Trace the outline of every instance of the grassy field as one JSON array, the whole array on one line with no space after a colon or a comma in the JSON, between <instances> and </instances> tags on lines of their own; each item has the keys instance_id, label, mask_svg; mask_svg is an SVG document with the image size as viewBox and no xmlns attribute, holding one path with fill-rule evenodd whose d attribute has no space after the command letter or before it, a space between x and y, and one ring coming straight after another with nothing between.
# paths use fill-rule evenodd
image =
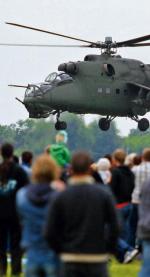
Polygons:
<instances>
[{"instance_id":1,"label":"grassy field","mask_svg":"<svg viewBox=\"0 0 150 277\"><path fill-rule=\"evenodd\" d=\"M126 265L121 264L117 263L119 262L113 261L110 266L110 277L137 277L141 266L141 263L138 261L136 261Z\"/></svg>"},{"instance_id":2,"label":"grassy field","mask_svg":"<svg viewBox=\"0 0 150 277\"><path fill-rule=\"evenodd\" d=\"M120 264L117 262L113 260L113 262L111 262L109 267L110 269L110 277L137 277L138 275L138 271L139 273L141 263L138 261L136 261L127 265ZM10 272L8 272L7 277L11 277ZM24 277L23 273L21 277Z\"/></svg>"}]
</instances>

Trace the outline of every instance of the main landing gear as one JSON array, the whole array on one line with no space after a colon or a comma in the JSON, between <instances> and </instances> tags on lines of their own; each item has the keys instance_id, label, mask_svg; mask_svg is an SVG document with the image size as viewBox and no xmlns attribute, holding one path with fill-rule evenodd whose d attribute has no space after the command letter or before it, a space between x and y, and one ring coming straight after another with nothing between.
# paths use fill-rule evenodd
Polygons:
<instances>
[{"instance_id":1,"label":"main landing gear","mask_svg":"<svg viewBox=\"0 0 150 277\"><path fill-rule=\"evenodd\" d=\"M130 118L138 123L138 129L141 131L146 131L149 127L150 125L148 120L149 119L145 118L140 119L136 116Z\"/></svg>"},{"instance_id":2,"label":"main landing gear","mask_svg":"<svg viewBox=\"0 0 150 277\"><path fill-rule=\"evenodd\" d=\"M60 112L57 112L56 117L55 129L58 131L61 130L66 130L67 128L67 123L65 121L61 121L59 120L60 116Z\"/></svg>"},{"instance_id":3,"label":"main landing gear","mask_svg":"<svg viewBox=\"0 0 150 277\"><path fill-rule=\"evenodd\" d=\"M99 122L98 123L100 129L104 131L107 131L110 127L110 122L116 117L114 116L115 117L108 116L105 118L100 118Z\"/></svg>"}]
</instances>

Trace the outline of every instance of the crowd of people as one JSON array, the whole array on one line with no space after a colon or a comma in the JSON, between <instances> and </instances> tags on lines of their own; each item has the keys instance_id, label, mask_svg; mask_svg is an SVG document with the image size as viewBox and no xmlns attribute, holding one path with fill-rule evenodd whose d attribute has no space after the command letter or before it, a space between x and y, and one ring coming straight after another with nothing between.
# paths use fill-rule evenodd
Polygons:
<instances>
[{"instance_id":1,"label":"crowd of people","mask_svg":"<svg viewBox=\"0 0 150 277\"><path fill-rule=\"evenodd\" d=\"M120 264L126 264L132 261L138 254L143 259L139 277L150 277L150 148L145 148L140 156L135 153L128 154L122 149L117 149L111 154L107 154L95 162L86 151L81 151L71 154L67 146L67 134L64 130L56 134L56 142L46 147L41 155L35 158L31 151L25 151L19 158L14 155L14 148L10 143L1 144L0 183L0 276L7 276L8 264L8 256L10 256L11 266L11 276L20 276L22 269L22 258L25 257L26 261L24 270L27 277L109 277L108 264L111 260L112 254Z\"/></svg>"}]
</instances>

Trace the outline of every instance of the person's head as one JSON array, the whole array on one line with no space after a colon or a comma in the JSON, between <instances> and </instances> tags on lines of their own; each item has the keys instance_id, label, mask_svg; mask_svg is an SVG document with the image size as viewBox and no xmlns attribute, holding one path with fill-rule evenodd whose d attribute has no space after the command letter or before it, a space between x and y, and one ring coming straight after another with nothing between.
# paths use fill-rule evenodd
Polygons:
<instances>
[{"instance_id":1,"label":"person's head","mask_svg":"<svg viewBox=\"0 0 150 277\"><path fill-rule=\"evenodd\" d=\"M136 153L131 153L127 155L125 159L125 165L126 165L130 168L132 168L134 165L134 158L136 157Z\"/></svg>"},{"instance_id":2,"label":"person's head","mask_svg":"<svg viewBox=\"0 0 150 277\"><path fill-rule=\"evenodd\" d=\"M135 166L140 165L142 161L142 156L140 155L136 155L133 160L134 167Z\"/></svg>"},{"instance_id":3,"label":"person's head","mask_svg":"<svg viewBox=\"0 0 150 277\"><path fill-rule=\"evenodd\" d=\"M60 131L56 134L56 142L59 143L65 143L66 144L68 140L68 135L66 131L62 130Z\"/></svg>"},{"instance_id":4,"label":"person's head","mask_svg":"<svg viewBox=\"0 0 150 277\"><path fill-rule=\"evenodd\" d=\"M90 156L87 152L81 151L80 152L76 152L73 156L71 162L71 167L73 176L74 175L89 175L91 171L91 166L92 160Z\"/></svg>"},{"instance_id":5,"label":"person's head","mask_svg":"<svg viewBox=\"0 0 150 277\"><path fill-rule=\"evenodd\" d=\"M112 155L113 159L113 165L118 166L123 165L125 161L126 155L125 151L122 149L116 149L113 153L113 157Z\"/></svg>"},{"instance_id":6,"label":"person's head","mask_svg":"<svg viewBox=\"0 0 150 277\"><path fill-rule=\"evenodd\" d=\"M112 155L111 154L107 154L103 156L105 157L103 158L107 158L110 162L111 164L112 162Z\"/></svg>"},{"instance_id":7,"label":"person's head","mask_svg":"<svg viewBox=\"0 0 150 277\"><path fill-rule=\"evenodd\" d=\"M106 158L100 158L97 163L97 170L100 171L105 171L110 170L111 166L111 165L110 161Z\"/></svg>"},{"instance_id":8,"label":"person's head","mask_svg":"<svg viewBox=\"0 0 150 277\"><path fill-rule=\"evenodd\" d=\"M1 147L1 155L4 160L6 160L13 159L13 155L14 149L12 145L13 144L8 143L4 143Z\"/></svg>"},{"instance_id":9,"label":"person's head","mask_svg":"<svg viewBox=\"0 0 150 277\"><path fill-rule=\"evenodd\" d=\"M17 155L13 155L13 161L17 164L19 164L19 157Z\"/></svg>"},{"instance_id":10,"label":"person's head","mask_svg":"<svg viewBox=\"0 0 150 277\"><path fill-rule=\"evenodd\" d=\"M32 163L33 156L32 152L28 151L24 151L22 154L21 159L22 159L22 163L26 164L30 166Z\"/></svg>"},{"instance_id":11,"label":"person's head","mask_svg":"<svg viewBox=\"0 0 150 277\"><path fill-rule=\"evenodd\" d=\"M35 160L32 167L32 179L33 183L39 184L46 183L50 183L55 180L59 177L59 169L55 161L49 156L45 154L43 154L41 155L35 159Z\"/></svg>"},{"instance_id":12,"label":"person's head","mask_svg":"<svg viewBox=\"0 0 150 277\"><path fill-rule=\"evenodd\" d=\"M150 148L145 148L143 151L142 156L142 160L148 162L150 162Z\"/></svg>"}]
</instances>

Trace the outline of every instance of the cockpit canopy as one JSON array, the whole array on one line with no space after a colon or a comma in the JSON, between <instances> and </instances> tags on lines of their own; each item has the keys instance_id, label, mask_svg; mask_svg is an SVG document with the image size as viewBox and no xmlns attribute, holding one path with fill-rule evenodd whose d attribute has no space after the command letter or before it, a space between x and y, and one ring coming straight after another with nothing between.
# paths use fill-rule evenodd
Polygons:
<instances>
[{"instance_id":1,"label":"cockpit canopy","mask_svg":"<svg viewBox=\"0 0 150 277\"><path fill-rule=\"evenodd\" d=\"M63 82L67 81L71 81L73 80L71 76L70 75L63 72L60 73L54 72L52 73L51 73L46 77L45 82L52 84L53 83Z\"/></svg>"},{"instance_id":2,"label":"cockpit canopy","mask_svg":"<svg viewBox=\"0 0 150 277\"><path fill-rule=\"evenodd\" d=\"M65 83L73 81L72 77L69 75L63 72L60 73L54 72L48 75L43 83L38 84L34 84L28 85L28 88L26 89L25 96L28 97L42 97L43 94L47 93L47 91L49 91L53 88L57 86L65 84Z\"/></svg>"},{"instance_id":3,"label":"cockpit canopy","mask_svg":"<svg viewBox=\"0 0 150 277\"><path fill-rule=\"evenodd\" d=\"M29 85L27 89L26 88L25 96L30 97L32 97L36 95L37 96L41 96L42 94L42 90L41 90L39 85Z\"/></svg>"}]
</instances>

